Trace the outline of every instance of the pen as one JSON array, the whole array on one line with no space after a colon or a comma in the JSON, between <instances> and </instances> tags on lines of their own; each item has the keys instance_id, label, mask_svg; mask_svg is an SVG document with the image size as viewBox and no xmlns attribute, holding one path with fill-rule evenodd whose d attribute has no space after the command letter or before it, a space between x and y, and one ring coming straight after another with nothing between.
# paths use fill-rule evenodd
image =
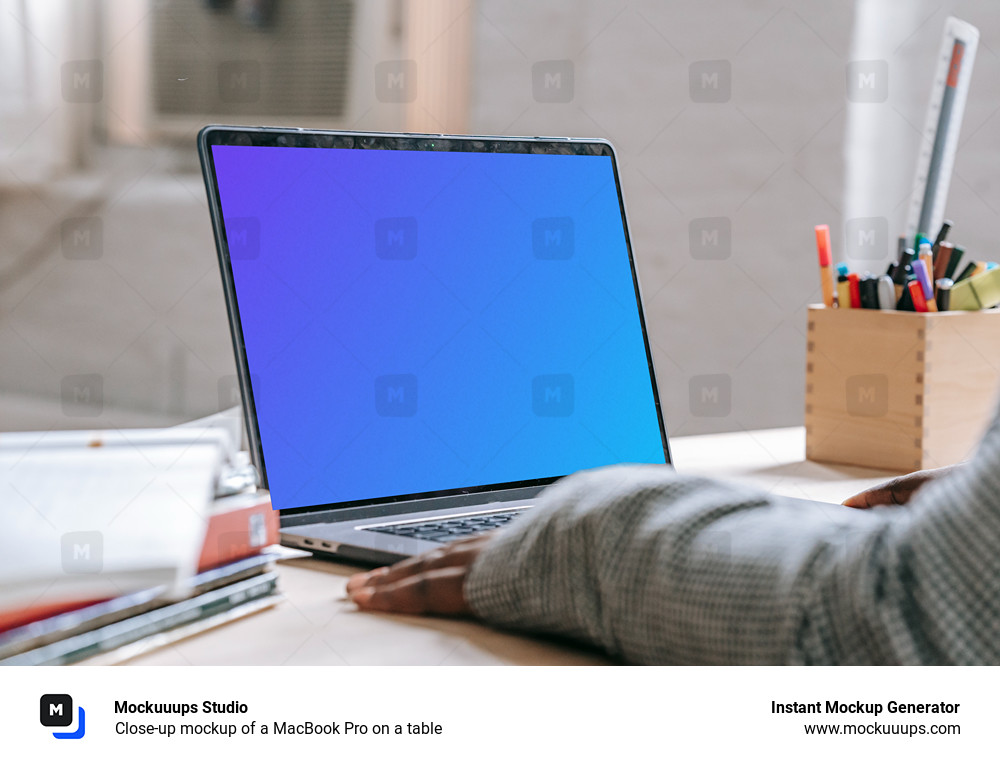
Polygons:
<instances>
[{"instance_id":1,"label":"pen","mask_svg":"<svg viewBox=\"0 0 1000 766\"><path fill-rule=\"evenodd\" d=\"M950 302L951 290L953 286L953 281L948 278L943 278L936 281L936 298L937 306L939 311L948 311L950 308Z\"/></svg>"},{"instance_id":2,"label":"pen","mask_svg":"<svg viewBox=\"0 0 1000 766\"><path fill-rule=\"evenodd\" d=\"M867 274L859 280L859 291L861 302L861 308L868 309L878 309L877 284L877 279L869 274Z\"/></svg>"},{"instance_id":3,"label":"pen","mask_svg":"<svg viewBox=\"0 0 1000 766\"><path fill-rule=\"evenodd\" d=\"M905 286L908 280L906 270L912 261L915 254L912 249L907 248L903 250L898 263L893 274L893 281L895 285L895 290L897 298L897 302L904 296Z\"/></svg>"},{"instance_id":4,"label":"pen","mask_svg":"<svg viewBox=\"0 0 1000 766\"><path fill-rule=\"evenodd\" d=\"M968 264L962 271L957 278L954 279L954 282L957 283L970 277L971 277L976 268L976 263L973 262Z\"/></svg>"},{"instance_id":5,"label":"pen","mask_svg":"<svg viewBox=\"0 0 1000 766\"><path fill-rule=\"evenodd\" d=\"M947 270L953 250L953 246L950 242L942 241L939 245L934 256L934 274L935 280L945 278Z\"/></svg>"},{"instance_id":6,"label":"pen","mask_svg":"<svg viewBox=\"0 0 1000 766\"><path fill-rule=\"evenodd\" d=\"M965 252L964 248L960 246L954 246L950 256L948 265L944 276L949 279L954 279L954 275L961 260Z\"/></svg>"},{"instance_id":7,"label":"pen","mask_svg":"<svg viewBox=\"0 0 1000 766\"><path fill-rule=\"evenodd\" d=\"M907 290L911 297L913 305L915 311L923 313L928 311L928 307L924 296L923 289L917 280L911 280L907 286Z\"/></svg>"},{"instance_id":8,"label":"pen","mask_svg":"<svg viewBox=\"0 0 1000 766\"><path fill-rule=\"evenodd\" d=\"M891 310L896 308L895 287L893 281L889 276L880 276L878 280L877 290L878 294L878 305L881 310Z\"/></svg>"},{"instance_id":9,"label":"pen","mask_svg":"<svg viewBox=\"0 0 1000 766\"><path fill-rule=\"evenodd\" d=\"M925 264L928 274L933 274L934 270L932 248L929 242L921 244L918 253L918 259Z\"/></svg>"},{"instance_id":10,"label":"pen","mask_svg":"<svg viewBox=\"0 0 1000 766\"><path fill-rule=\"evenodd\" d=\"M939 245L945 240L953 224L952 220L946 219L942 223L936 238L933 243L933 250L936 255Z\"/></svg>"},{"instance_id":11,"label":"pen","mask_svg":"<svg viewBox=\"0 0 1000 766\"><path fill-rule=\"evenodd\" d=\"M904 288L901 297L897 303L897 310L904 311L913 311L914 307L908 287L909 282L914 279L912 265L906 269L904 276Z\"/></svg>"},{"instance_id":12,"label":"pen","mask_svg":"<svg viewBox=\"0 0 1000 766\"><path fill-rule=\"evenodd\" d=\"M851 308L850 289L848 277L842 274L838 276L837 283L838 306L841 308Z\"/></svg>"},{"instance_id":13,"label":"pen","mask_svg":"<svg viewBox=\"0 0 1000 766\"><path fill-rule=\"evenodd\" d=\"M857 274L853 273L848 275L848 280L850 295L850 304L852 308L861 308L861 300L860 293L859 278Z\"/></svg>"},{"instance_id":14,"label":"pen","mask_svg":"<svg viewBox=\"0 0 1000 766\"><path fill-rule=\"evenodd\" d=\"M833 275L831 265L831 249L829 225L818 225L814 228L819 261L821 285L824 305L828 307L833 307L834 301Z\"/></svg>"},{"instance_id":15,"label":"pen","mask_svg":"<svg viewBox=\"0 0 1000 766\"><path fill-rule=\"evenodd\" d=\"M922 259L914 263L914 273L917 281L922 289L925 305L924 311L934 312L938 310L934 296L934 291L930 273L927 268L925 260Z\"/></svg>"}]
</instances>

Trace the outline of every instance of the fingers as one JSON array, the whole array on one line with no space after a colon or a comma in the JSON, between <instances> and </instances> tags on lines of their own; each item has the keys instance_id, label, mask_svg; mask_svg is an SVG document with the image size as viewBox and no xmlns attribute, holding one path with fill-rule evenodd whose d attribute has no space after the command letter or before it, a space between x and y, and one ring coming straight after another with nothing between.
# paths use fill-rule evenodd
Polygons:
<instances>
[{"instance_id":1,"label":"fingers","mask_svg":"<svg viewBox=\"0 0 1000 766\"><path fill-rule=\"evenodd\" d=\"M854 508L865 509L882 505L901 505L907 503L916 491L929 481L944 475L952 468L917 471L885 482L844 500L843 505Z\"/></svg>"},{"instance_id":2,"label":"fingers","mask_svg":"<svg viewBox=\"0 0 1000 766\"><path fill-rule=\"evenodd\" d=\"M364 610L386 611L410 614L432 613L437 614L467 614L469 610L464 597L464 584L468 566L452 566L424 572L392 581L366 585L348 592L358 607Z\"/></svg>"},{"instance_id":3,"label":"fingers","mask_svg":"<svg viewBox=\"0 0 1000 766\"><path fill-rule=\"evenodd\" d=\"M454 543L388 567L384 567L352 576L347 583L347 594L362 610L394 611L402 613L467 614L469 610L464 598L464 581L470 566L488 541L487 535L470 540Z\"/></svg>"},{"instance_id":4,"label":"fingers","mask_svg":"<svg viewBox=\"0 0 1000 766\"><path fill-rule=\"evenodd\" d=\"M894 498L893 491L883 485L862 492L850 497L843 501L844 506L860 509L867 509L881 505L890 505L898 503Z\"/></svg>"},{"instance_id":5,"label":"fingers","mask_svg":"<svg viewBox=\"0 0 1000 766\"><path fill-rule=\"evenodd\" d=\"M473 560L484 543L481 538L467 541L462 541L438 548L428 553L405 560L390 567L382 567L366 573L362 573L352 576L347 583L347 591L349 595L360 588L384 585L414 576L424 572L442 568L466 565Z\"/></svg>"}]
</instances>

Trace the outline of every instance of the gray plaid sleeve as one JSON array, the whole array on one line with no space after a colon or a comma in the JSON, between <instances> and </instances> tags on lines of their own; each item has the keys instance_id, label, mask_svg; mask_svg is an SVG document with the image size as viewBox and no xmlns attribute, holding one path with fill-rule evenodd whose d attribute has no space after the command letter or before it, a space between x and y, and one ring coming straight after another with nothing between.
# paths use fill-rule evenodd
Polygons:
<instances>
[{"instance_id":1,"label":"gray plaid sleeve","mask_svg":"<svg viewBox=\"0 0 1000 766\"><path fill-rule=\"evenodd\" d=\"M623 466L581 473L557 483L541 496L537 512L501 533L477 560L466 582L466 596L475 614L499 626L568 636L590 643L628 661L646 663L992 663L1000 661L1000 592L1000 427L994 422L972 464L929 485L905 508L858 511L773 496L761 491L695 477L679 476L667 467Z\"/></svg>"}]
</instances>

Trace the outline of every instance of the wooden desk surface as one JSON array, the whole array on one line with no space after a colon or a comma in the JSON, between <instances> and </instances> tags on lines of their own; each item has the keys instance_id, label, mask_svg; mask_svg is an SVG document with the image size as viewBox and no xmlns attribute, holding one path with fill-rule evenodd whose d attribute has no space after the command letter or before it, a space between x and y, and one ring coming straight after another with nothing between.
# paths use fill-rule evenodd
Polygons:
<instances>
[{"instance_id":1,"label":"wooden desk surface","mask_svg":"<svg viewBox=\"0 0 1000 766\"><path fill-rule=\"evenodd\" d=\"M279 563L280 586L287 599L276 607L135 658L130 664L167 665L183 664L206 665L349 665L603 664L609 661L598 653L559 642L504 633L469 621L360 613L344 597L345 580L358 568L309 557ZM836 502L887 477L885 473L866 469L806 462L804 458L804 428L786 428L677 438L671 440L672 458L678 471L749 483L780 494Z\"/></svg>"}]
</instances>

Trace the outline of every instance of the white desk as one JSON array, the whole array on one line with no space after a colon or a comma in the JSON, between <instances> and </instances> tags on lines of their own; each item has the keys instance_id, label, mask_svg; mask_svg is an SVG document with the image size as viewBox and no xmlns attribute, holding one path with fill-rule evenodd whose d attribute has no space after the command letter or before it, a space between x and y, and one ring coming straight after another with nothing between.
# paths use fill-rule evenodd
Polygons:
<instances>
[{"instance_id":1,"label":"white desk","mask_svg":"<svg viewBox=\"0 0 1000 766\"><path fill-rule=\"evenodd\" d=\"M358 612L343 596L346 578L359 569L355 567L307 558L279 564L280 584L287 600L274 608L136 658L132 664L261 665L397 664L416 665L455 664L602 664L608 660L596 652L563 643L500 632L469 621L434 618L405 617ZM780 494L836 502L887 477L882 471L805 462L803 428L778 429L671 439L674 464L679 471L750 483ZM101 665L100 657L90 662Z\"/></svg>"}]
</instances>

